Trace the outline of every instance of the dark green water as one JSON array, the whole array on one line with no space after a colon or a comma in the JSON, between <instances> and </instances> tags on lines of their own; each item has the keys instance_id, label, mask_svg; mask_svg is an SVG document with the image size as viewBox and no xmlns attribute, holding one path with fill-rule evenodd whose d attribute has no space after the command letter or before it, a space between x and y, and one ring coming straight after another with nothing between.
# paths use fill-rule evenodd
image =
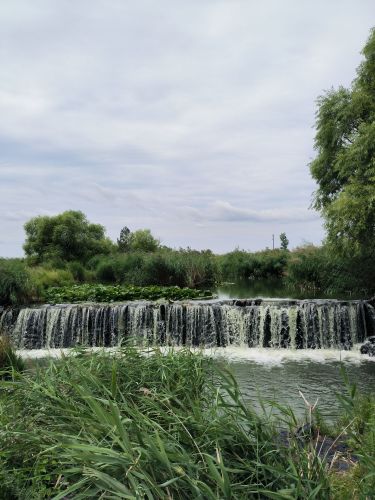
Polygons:
<instances>
[{"instance_id":1,"label":"dark green water","mask_svg":"<svg viewBox=\"0 0 375 500\"><path fill-rule=\"evenodd\" d=\"M214 291L220 299L243 298L283 298L306 299L322 298L349 299L361 299L367 297L340 293L329 295L323 293L318 290L314 291L308 291L301 289L297 289L286 288L283 284L281 280L277 279L260 280L243 279L237 280L233 283L225 283L218 286Z\"/></svg>"},{"instance_id":2,"label":"dark green water","mask_svg":"<svg viewBox=\"0 0 375 500\"><path fill-rule=\"evenodd\" d=\"M362 361L358 363L340 363L340 361L329 360L321 362L305 360L288 360L282 363L274 364L271 359L268 364L250 361L242 362L229 362L229 366L236 377L246 400L259 410L260 406L260 399L267 403L267 401L275 401L280 404L291 407L297 416L302 420L307 408L299 392L301 391L308 402L314 404L318 398L317 406L320 412L328 422L332 422L340 416L341 408L335 393L347 390L346 389L341 369L345 369L351 384L355 384L360 392L375 394L375 363L371 361Z\"/></svg>"}]
</instances>

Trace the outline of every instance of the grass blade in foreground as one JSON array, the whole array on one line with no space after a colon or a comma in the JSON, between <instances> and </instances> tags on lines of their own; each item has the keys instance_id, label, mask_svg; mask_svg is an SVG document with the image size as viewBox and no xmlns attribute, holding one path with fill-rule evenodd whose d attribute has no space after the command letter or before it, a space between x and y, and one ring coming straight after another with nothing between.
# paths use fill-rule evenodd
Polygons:
<instances>
[{"instance_id":1,"label":"grass blade in foreground","mask_svg":"<svg viewBox=\"0 0 375 500\"><path fill-rule=\"evenodd\" d=\"M187 351L164 355L156 350L146 357L130 346L112 357L104 352L70 356L20 376L17 380L1 389L0 431L0 482L9 499L62 498L70 493L76 498L203 498L315 498L318 490L321 498L328 498L329 485L325 471L319 460L311 460L310 451L279 445L274 426L245 405L235 381L228 373L218 370L211 360Z\"/></svg>"}]
</instances>

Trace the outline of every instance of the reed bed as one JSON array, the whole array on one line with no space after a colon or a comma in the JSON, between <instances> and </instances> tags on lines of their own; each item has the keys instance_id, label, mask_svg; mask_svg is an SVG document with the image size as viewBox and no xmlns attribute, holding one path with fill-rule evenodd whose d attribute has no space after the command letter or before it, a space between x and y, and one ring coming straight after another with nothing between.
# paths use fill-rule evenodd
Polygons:
<instances>
[{"instance_id":1,"label":"reed bed","mask_svg":"<svg viewBox=\"0 0 375 500\"><path fill-rule=\"evenodd\" d=\"M280 426L295 426L296 422L292 413L285 410L281 422L259 414L244 403L235 379L225 368L220 368L210 360L188 350L164 354L156 349L145 354L128 345L115 354L79 352L20 373L13 371L11 380L1 382L0 411L0 499L81 499L85 498L164 499L317 499L334 498L328 468L319 457L314 446L302 446L298 440L291 439L287 445L280 440Z\"/></svg>"}]
</instances>

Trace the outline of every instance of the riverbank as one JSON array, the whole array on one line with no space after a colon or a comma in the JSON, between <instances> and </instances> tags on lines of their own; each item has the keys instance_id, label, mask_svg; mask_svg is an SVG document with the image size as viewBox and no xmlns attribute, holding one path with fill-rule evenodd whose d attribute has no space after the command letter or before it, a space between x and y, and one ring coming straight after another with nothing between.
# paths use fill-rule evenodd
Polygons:
<instances>
[{"instance_id":1,"label":"riverbank","mask_svg":"<svg viewBox=\"0 0 375 500\"><path fill-rule=\"evenodd\" d=\"M137 349L126 347L111 355L103 350L96 352L78 352L76 356L64 356L20 373L12 373L13 380L1 383L0 440L1 457L0 482L7 499L64 498L72 494L81 498L92 496L135 498L146 496L154 498L311 498L346 498L338 495L337 474L316 448L316 436L322 436L324 428L309 407L304 420L299 419L287 408L282 409L283 416L268 416L255 411L245 400L232 373L203 355L186 350L163 352L157 349L145 357ZM345 474L347 478L361 467L361 492L372 485L365 478L369 469L366 463L359 466L353 463ZM299 429L305 424L309 425L309 437L302 447ZM345 430L346 440L354 453L355 444L350 426ZM288 446L280 440L280 429L288 429ZM356 480L351 480L353 491L359 487ZM375 431L366 421L366 432ZM351 409L346 408L347 418L351 419ZM332 433L339 434L343 427L337 427Z\"/></svg>"},{"instance_id":2,"label":"riverbank","mask_svg":"<svg viewBox=\"0 0 375 500\"><path fill-rule=\"evenodd\" d=\"M250 348L233 347L210 349L190 349L193 353L210 358L217 365L231 370L237 381L245 402L250 405L258 412L263 413L262 405L268 406L268 410L274 411L273 402L292 408L297 418L304 418L305 406L301 393L310 401L318 401L318 409L326 422L332 424L341 414L342 408L335 394L346 389L342 374L343 370L347 373L351 383L356 385L360 392L375 393L375 358L361 355L357 345L354 351L324 350L306 350ZM49 358L58 359L77 351L70 349L52 349L50 350L29 350L17 351L28 366L48 363ZM185 348L160 347L160 352L166 355L172 352L178 353ZM115 355L119 352L118 348L104 348L103 352L109 355ZM103 348L87 348L86 352L100 353ZM142 353L148 352L142 349Z\"/></svg>"}]
</instances>

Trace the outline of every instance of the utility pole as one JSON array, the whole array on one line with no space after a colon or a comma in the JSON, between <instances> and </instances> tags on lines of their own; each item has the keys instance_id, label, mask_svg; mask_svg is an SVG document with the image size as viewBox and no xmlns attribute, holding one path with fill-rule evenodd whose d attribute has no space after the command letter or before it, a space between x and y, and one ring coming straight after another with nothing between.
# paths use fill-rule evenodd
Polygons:
<instances>
[{"instance_id":1,"label":"utility pole","mask_svg":"<svg viewBox=\"0 0 375 500\"><path fill-rule=\"evenodd\" d=\"M272 234L272 245L273 251L275 247L274 244L274 234Z\"/></svg>"}]
</instances>

